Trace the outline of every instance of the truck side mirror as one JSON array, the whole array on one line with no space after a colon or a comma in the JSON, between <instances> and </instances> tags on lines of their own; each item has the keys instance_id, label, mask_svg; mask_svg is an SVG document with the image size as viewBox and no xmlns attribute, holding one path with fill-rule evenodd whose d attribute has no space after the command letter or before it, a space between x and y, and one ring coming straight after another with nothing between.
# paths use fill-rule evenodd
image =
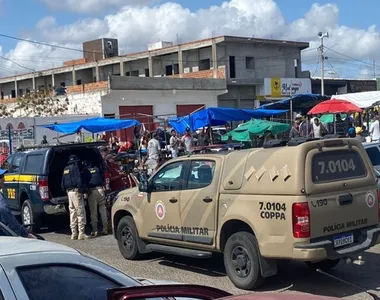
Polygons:
<instances>
[{"instance_id":1,"label":"truck side mirror","mask_svg":"<svg viewBox=\"0 0 380 300\"><path fill-rule=\"evenodd\" d=\"M148 180L145 174L141 174L138 186L140 192L144 192L149 193L151 192L151 185L150 185Z\"/></svg>"}]
</instances>

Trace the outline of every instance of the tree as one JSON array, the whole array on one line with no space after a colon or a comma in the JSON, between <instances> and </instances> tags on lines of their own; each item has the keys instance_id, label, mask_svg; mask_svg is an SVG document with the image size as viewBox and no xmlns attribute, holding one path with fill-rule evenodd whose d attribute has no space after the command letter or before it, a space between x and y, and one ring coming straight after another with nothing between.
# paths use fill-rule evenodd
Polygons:
<instances>
[{"instance_id":1,"label":"tree","mask_svg":"<svg viewBox=\"0 0 380 300\"><path fill-rule=\"evenodd\" d=\"M62 100L56 97L52 89L43 89L36 91L30 91L24 96L17 98L14 103L6 104L0 104L0 117L36 117L55 116L62 115L68 111L69 102L68 98Z\"/></svg>"}]
</instances>

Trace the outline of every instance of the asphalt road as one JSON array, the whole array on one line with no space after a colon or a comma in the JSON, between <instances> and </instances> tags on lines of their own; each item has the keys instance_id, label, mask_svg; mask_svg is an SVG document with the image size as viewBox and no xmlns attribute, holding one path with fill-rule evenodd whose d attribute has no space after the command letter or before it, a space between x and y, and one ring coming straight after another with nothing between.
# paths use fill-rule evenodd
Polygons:
<instances>
[{"instance_id":1,"label":"asphalt road","mask_svg":"<svg viewBox=\"0 0 380 300\"><path fill-rule=\"evenodd\" d=\"M217 257L207 260L197 260L174 256L164 256L160 254L151 254L138 261L126 261L119 252L116 240L111 235L84 241L74 241L70 240L69 230L60 228L50 229L41 235L47 240L63 244L77 249L101 260L115 267L131 276L153 279L168 280L183 283L201 284L223 289L233 294L240 294L245 292L234 287L226 275L221 257ZM284 262L280 264L278 274L268 279L260 292L287 292L306 293L350 299L373 299L356 288L319 273L311 271L304 263ZM335 276L368 290L375 291L380 297L380 245L366 252L363 256L366 262L363 266L359 266L352 264L348 265L342 262L330 273Z\"/></svg>"}]
</instances>

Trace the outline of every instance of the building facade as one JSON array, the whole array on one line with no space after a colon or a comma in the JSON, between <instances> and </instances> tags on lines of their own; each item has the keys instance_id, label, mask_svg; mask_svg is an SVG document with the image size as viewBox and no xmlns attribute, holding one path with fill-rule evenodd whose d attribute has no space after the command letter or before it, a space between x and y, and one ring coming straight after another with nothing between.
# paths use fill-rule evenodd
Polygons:
<instances>
[{"instance_id":1,"label":"building facade","mask_svg":"<svg viewBox=\"0 0 380 300\"><path fill-rule=\"evenodd\" d=\"M309 78L309 72L302 72L301 55L301 50L308 48L309 43L225 36L221 36L173 46L170 42L163 42L148 45L150 50L122 56L108 57L103 53L99 56L99 49L110 47L108 42L111 42L113 50L117 49L117 40L109 39L102 39L84 43L84 57L78 60L67 62L62 67L0 79L0 101L11 102L17 97L21 97L31 90L46 88L62 89L70 95L70 90L87 90L90 85L92 91L98 83L106 82L110 76L128 77L132 80L136 77L167 77L215 79L224 79L228 91L218 96L215 105L220 107L253 108L259 105L259 101L264 101L269 97L261 92L266 89L265 78L287 80Z\"/></svg>"},{"instance_id":2,"label":"building facade","mask_svg":"<svg viewBox=\"0 0 380 300\"><path fill-rule=\"evenodd\" d=\"M375 91L380 90L380 85L378 88L377 79L355 79L333 78L324 78L324 95L332 95L364 92ZM312 92L316 94L321 94L321 77L313 77L311 80L312 88Z\"/></svg>"}]
</instances>

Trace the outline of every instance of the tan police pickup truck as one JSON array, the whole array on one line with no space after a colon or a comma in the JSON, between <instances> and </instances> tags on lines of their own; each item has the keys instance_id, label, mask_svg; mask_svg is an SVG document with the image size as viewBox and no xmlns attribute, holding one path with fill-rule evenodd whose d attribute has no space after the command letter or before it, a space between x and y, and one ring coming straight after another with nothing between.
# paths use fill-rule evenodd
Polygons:
<instances>
[{"instance_id":1,"label":"tan police pickup truck","mask_svg":"<svg viewBox=\"0 0 380 300\"><path fill-rule=\"evenodd\" d=\"M379 207L374 170L366 152L358 140L345 138L308 141L300 144L268 148L262 148L188 156L168 161L147 181L142 179L138 188L129 189L120 193L112 209L112 221L114 235L118 241L120 252L126 259L133 260L145 253L153 251L197 258L209 258L214 252L222 252L227 273L232 282L239 288L250 290L262 285L264 278L277 274L277 260L294 260L306 262L310 267L327 271L337 265L340 259L357 260L359 254L380 242Z\"/></svg>"}]
</instances>

